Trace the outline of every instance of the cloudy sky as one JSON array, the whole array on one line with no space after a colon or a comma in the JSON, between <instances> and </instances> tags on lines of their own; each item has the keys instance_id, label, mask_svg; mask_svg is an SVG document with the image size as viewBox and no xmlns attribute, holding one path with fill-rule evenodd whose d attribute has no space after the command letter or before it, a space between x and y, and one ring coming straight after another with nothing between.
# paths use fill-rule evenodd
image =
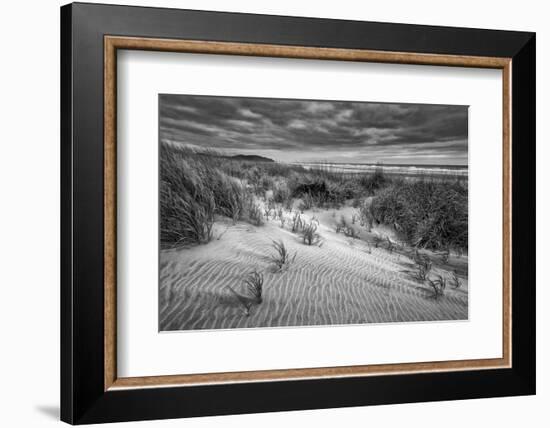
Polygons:
<instances>
[{"instance_id":1,"label":"cloudy sky","mask_svg":"<svg viewBox=\"0 0 550 428\"><path fill-rule=\"evenodd\" d=\"M468 110L466 106L319 101L174 95L161 94L159 99L160 135L161 140L219 150L229 154L253 154L265 156L281 162L327 161L331 162L436 164L467 165Z\"/></svg>"}]
</instances>

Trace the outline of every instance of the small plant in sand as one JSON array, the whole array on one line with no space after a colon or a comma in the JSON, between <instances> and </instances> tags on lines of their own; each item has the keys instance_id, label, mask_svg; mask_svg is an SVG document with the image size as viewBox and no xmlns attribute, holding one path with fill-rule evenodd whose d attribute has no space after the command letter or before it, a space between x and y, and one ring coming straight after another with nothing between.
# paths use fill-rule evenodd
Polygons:
<instances>
[{"instance_id":1,"label":"small plant in sand","mask_svg":"<svg viewBox=\"0 0 550 428\"><path fill-rule=\"evenodd\" d=\"M437 275L435 279L433 280L430 278L427 279L428 284L429 284L433 291L433 296L435 299L439 299L440 297L444 295L444 293L446 286L447 280L441 275Z\"/></svg>"},{"instance_id":2,"label":"small plant in sand","mask_svg":"<svg viewBox=\"0 0 550 428\"><path fill-rule=\"evenodd\" d=\"M317 232L317 224L314 222L310 222L310 223L304 226L302 232L302 237L304 244L309 245L314 245L318 243L320 239L320 237L318 233Z\"/></svg>"},{"instance_id":3,"label":"small plant in sand","mask_svg":"<svg viewBox=\"0 0 550 428\"><path fill-rule=\"evenodd\" d=\"M266 219L266 220L270 220L269 219L271 215L271 210L272 212L271 208L267 207L264 210L264 215Z\"/></svg>"},{"instance_id":4,"label":"small plant in sand","mask_svg":"<svg viewBox=\"0 0 550 428\"><path fill-rule=\"evenodd\" d=\"M296 233L297 232L302 229L304 225L303 221L299 212L295 212L295 213L292 219L292 232Z\"/></svg>"},{"instance_id":5,"label":"small plant in sand","mask_svg":"<svg viewBox=\"0 0 550 428\"><path fill-rule=\"evenodd\" d=\"M243 294L237 292L230 286L227 287L237 299L239 303L243 306L246 316L250 316L250 310L254 304L261 304L263 300L262 294L264 278L262 273L260 273L254 270L245 277L244 281L247 293Z\"/></svg>"},{"instance_id":6,"label":"small plant in sand","mask_svg":"<svg viewBox=\"0 0 550 428\"><path fill-rule=\"evenodd\" d=\"M250 295L254 298L256 303L259 304L263 302L262 294L264 279L263 274L255 270L248 274L244 281L248 291Z\"/></svg>"},{"instance_id":7,"label":"small plant in sand","mask_svg":"<svg viewBox=\"0 0 550 428\"><path fill-rule=\"evenodd\" d=\"M432 267L432 263L429 257L425 254L421 254L417 251L415 251L414 262L415 260L415 271L413 275L414 278L422 282L426 281L428 279L428 275Z\"/></svg>"},{"instance_id":8,"label":"small plant in sand","mask_svg":"<svg viewBox=\"0 0 550 428\"><path fill-rule=\"evenodd\" d=\"M249 206L248 212L248 216L250 220L253 224L257 226L261 226L263 224L263 220L261 211L260 207L257 204L253 203Z\"/></svg>"},{"instance_id":9,"label":"small plant in sand","mask_svg":"<svg viewBox=\"0 0 550 428\"><path fill-rule=\"evenodd\" d=\"M296 257L296 252L292 255L287 249L282 240L277 241L272 241L272 247L275 249L276 253L271 255L271 259L277 270L281 271L287 268L292 263L293 263Z\"/></svg>"},{"instance_id":10,"label":"small plant in sand","mask_svg":"<svg viewBox=\"0 0 550 428\"><path fill-rule=\"evenodd\" d=\"M456 289L461 287L462 284L457 274L456 270L454 271L451 279L450 282L451 287Z\"/></svg>"}]
</instances>

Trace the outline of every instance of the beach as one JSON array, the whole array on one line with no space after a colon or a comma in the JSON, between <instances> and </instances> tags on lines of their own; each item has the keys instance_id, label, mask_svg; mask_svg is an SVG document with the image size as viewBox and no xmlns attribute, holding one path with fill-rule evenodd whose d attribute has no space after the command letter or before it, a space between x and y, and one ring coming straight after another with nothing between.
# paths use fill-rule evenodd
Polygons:
<instances>
[{"instance_id":1,"label":"beach","mask_svg":"<svg viewBox=\"0 0 550 428\"><path fill-rule=\"evenodd\" d=\"M352 324L452 320L468 320L468 254L450 254L445 262L439 260L447 258L433 251L422 251L432 262L431 275L439 275L450 282L453 276L458 276L460 285L456 287L447 285L443 295L437 295L428 283L415 278L417 254L400 241L392 229L383 225L374 225L370 231L358 224L357 210L349 201L343 207L332 209L309 209L300 214L304 224L315 223L318 237L314 245L305 245L301 234L291 232L291 223L297 209L283 211L283 225L278 215L273 215L259 226L222 217L217 217L212 229L212 239L207 244L181 248L163 249L160 255L159 323L160 331L181 330L337 325ZM258 271L263 277L262 303L251 305L249 312L235 294L246 295L245 277L252 271ZM278 269L272 259L277 253L273 245L274 241L284 243L292 260L282 269ZM357 236L351 237L337 230L337 224L343 220L357 231Z\"/></svg>"}]
</instances>

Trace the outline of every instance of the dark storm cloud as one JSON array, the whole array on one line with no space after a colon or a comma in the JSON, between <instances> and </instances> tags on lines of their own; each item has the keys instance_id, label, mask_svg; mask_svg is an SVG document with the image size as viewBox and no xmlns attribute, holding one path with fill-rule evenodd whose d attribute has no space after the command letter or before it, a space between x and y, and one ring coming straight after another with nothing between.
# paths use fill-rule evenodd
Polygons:
<instances>
[{"instance_id":1,"label":"dark storm cloud","mask_svg":"<svg viewBox=\"0 0 550 428\"><path fill-rule=\"evenodd\" d=\"M331 160L349 162L443 163L458 164L467 162L468 109L464 106L320 101L216 97L181 95L160 95L160 140L223 150L229 153L260 154L284 161Z\"/></svg>"}]
</instances>

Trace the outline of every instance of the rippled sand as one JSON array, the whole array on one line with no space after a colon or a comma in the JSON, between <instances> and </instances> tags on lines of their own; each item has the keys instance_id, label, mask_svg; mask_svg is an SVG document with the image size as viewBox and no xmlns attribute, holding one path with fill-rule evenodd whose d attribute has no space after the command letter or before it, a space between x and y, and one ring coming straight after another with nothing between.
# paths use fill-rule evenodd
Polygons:
<instances>
[{"instance_id":1,"label":"rippled sand","mask_svg":"<svg viewBox=\"0 0 550 428\"><path fill-rule=\"evenodd\" d=\"M451 320L464 320L468 318L468 303L467 256L453 257L447 265L435 265L433 272L450 278L453 268L459 272L462 284L457 290L447 286L444 296L434 300L431 288L417 281L408 273L414 263L403 251L390 253L387 249L370 247L364 240L368 234L363 230L361 239L351 239L335 232L334 224L343 213L349 220L353 209L349 207L338 211L305 212L305 216L311 218L314 214L320 221L319 232L322 239L320 246L305 246L300 236L280 227L279 221L271 220L259 227L240 222L236 224L221 220L216 222L213 240L208 244L186 249L162 250L160 257L160 330L216 329L372 323ZM263 302L252 307L249 316L229 288L245 293L243 278L254 269L264 273ZM271 245L272 240L282 240L291 253L296 253L296 258L286 271L276 272L268 257L276 252Z\"/></svg>"}]
</instances>

